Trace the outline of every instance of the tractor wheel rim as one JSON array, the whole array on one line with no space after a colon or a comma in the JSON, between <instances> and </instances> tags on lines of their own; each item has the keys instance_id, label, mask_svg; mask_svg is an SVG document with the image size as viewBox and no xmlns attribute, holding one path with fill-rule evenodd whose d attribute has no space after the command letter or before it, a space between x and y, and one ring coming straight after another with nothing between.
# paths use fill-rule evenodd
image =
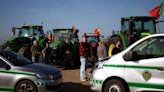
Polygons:
<instances>
[{"instance_id":1,"label":"tractor wheel rim","mask_svg":"<svg viewBox=\"0 0 164 92\"><path fill-rule=\"evenodd\" d=\"M109 88L109 92L121 92L119 86L117 85L113 85Z\"/></svg>"}]
</instances>

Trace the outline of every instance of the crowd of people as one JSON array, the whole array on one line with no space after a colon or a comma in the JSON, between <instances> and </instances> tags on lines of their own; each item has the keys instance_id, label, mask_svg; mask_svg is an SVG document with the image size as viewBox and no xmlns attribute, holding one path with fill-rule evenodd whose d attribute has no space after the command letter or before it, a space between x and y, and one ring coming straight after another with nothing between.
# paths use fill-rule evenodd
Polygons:
<instances>
[{"instance_id":1,"label":"crowd of people","mask_svg":"<svg viewBox=\"0 0 164 92\"><path fill-rule=\"evenodd\" d=\"M23 46L23 47L19 49L18 53L29 59L33 62L34 62L38 63L42 61L43 63L47 64L51 64L52 60L52 56L51 58L52 54L52 50L49 46L49 43L47 42L45 43L45 47L42 49L39 47L38 42L37 40L34 40L32 46Z\"/></svg>"},{"instance_id":2,"label":"crowd of people","mask_svg":"<svg viewBox=\"0 0 164 92\"><path fill-rule=\"evenodd\" d=\"M93 57L98 59L94 60L96 59L91 59L92 61L92 63L93 67L95 63L102 60L107 57L108 57L108 52L107 54L109 46L107 46L105 41L101 40L98 42L98 46L93 47L92 45L91 47L89 43L88 43L86 38L84 37L82 37L82 40L79 45L80 57L80 63L81 61L80 70L80 80L82 81L86 81L87 79L87 72L86 74L87 66L88 62L90 58L92 58ZM115 46L112 51L112 55L119 53L121 51L120 46L120 40L117 39L115 42L114 46L115 44ZM91 71L90 74L92 71L91 69Z\"/></svg>"},{"instance_id":3,"label":"crowd of people","mask_svg":"<svg viewBox=\"0 0 164 92\"><path fill-rule=\"evenodd\" d=\"M82 40L79 44L79 48L80 64L80 80L82 81L86 81L87 77L86 74L88 73L86 73L88 61L91 60L92 62L93 67L95 63L102 60L107 57L108 57L108 47L110 46L106 46L106 42L104 40L100 40L98 43L98 44L91 46L92 45L88 43L86 37L84 36L83 35ZM21 54L28 58L31 58L32 63L33 62L39 63L41 61L46 64L51 64L53 61L52 54L52 50L49 46L49 43L48 42L46 43L44 48L41 50L40 50L37 40L35 40L34 39L33 44L30 48L29 47L30 51L25 47L21 48L19 52ZM119 48L120 44L120 42L121 41L117 40L116 39L115 46L113 49L112 54L115 54L121 51ZM31 53L31 57L26 53L32 52ZM41 59L42 57L42 61ZM79 62L78 60L77 62Z\"/></svg>"}]
</instances>

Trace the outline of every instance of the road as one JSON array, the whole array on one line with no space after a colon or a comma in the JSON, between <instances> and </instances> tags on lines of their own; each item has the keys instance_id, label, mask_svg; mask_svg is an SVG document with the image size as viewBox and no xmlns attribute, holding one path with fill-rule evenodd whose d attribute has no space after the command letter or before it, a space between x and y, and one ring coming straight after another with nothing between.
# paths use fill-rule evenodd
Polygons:
<instances>
[{"instance_id":1,"label":"road","mask_svg":"<svg viewBox=\"0 0 164 92\"><path fill-rule=\"evenodd\" d=\"M82 82L80 81L79 72L81 70L77 69L67 70L61 69L62 75L63 73L63 78L64 84L62 92L91 92L90 89L89 85L89 81ZM91 70L89 69L86 71L88 72Z\"/></svg>"}]
</instances>

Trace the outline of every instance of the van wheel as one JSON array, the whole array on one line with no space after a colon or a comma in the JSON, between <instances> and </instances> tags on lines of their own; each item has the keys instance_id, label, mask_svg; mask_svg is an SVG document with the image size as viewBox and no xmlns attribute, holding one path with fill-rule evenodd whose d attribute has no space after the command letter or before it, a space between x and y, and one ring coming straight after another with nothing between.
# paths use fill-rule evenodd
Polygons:
<instances>
[{"instance_id":1,"label":"van wheel","mask_svg":"<svg viewBox=\"0 0 164 92\"><path fill-rule=\"evenodd\" d=\"M20 82L16 85L15 92L37 92L37 90L36 85L32 82L28 80L25 80Z\"/></svg>"},{"instance_id":2,"label":"van wheel","mask_svg":"<svg viewBox=\"0 0 164 92\"><path fill-rule=\"evenodd\" d=\"M128 89L125 88L127 88L125 83L120 80L116 79L111 79L113 80L108 81L103 88L103 92L129 92Z\"/></svg>"}]
</instances>

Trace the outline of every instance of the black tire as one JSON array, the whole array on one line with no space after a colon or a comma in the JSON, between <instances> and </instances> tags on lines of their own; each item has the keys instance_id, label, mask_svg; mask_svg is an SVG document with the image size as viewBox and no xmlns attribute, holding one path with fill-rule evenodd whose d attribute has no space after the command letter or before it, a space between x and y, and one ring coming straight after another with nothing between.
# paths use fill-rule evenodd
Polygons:
<instances>
[{"instance_id":1,"label":"black tire","mask_svg":"<svg viewBox=\"0 0 164 92\"><path fill-rule=\"evenodd\" d=\"M24 80L20 82L16 85L15 90L15 92L38 92L37 89L36 85L31 81L28 80Z\"/></svg>"},{"instance_id":2,"label":"black tire","mask_svg":"<svg viewBox=\"0 0 164 92\"><path fill-rule=\"evenodd\" d=\"M129 92L129 91L126 85L122 80L117 79L113 79L109 81L108 81L103 88L103 92Z\"/></svg>"}]
</instances>

